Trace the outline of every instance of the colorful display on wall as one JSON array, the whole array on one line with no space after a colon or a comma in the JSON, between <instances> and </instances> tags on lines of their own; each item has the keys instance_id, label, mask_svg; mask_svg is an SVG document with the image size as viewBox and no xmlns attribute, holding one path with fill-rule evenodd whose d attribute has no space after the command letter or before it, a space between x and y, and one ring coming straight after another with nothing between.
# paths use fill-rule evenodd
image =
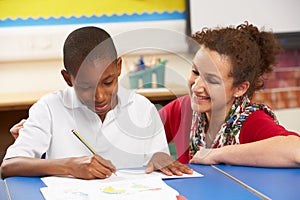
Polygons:
<instances>
[{"instance_id":1,"label":"colorful display on wall","mask_svg":"<svg viewBox=\"0 0 300 200\"><path fill-rule=\"evenodd\" d=\"M184 0L122 0L124 1L116 0L87 0L83 1L77 0L45 0L41 1L37 0L2 0L0 3L0 27L21 26L44 25L80 24L83 23L103 23L124 22L139 21L162 20L185 19L185 5Z\"/></svg>"}]
</instances>

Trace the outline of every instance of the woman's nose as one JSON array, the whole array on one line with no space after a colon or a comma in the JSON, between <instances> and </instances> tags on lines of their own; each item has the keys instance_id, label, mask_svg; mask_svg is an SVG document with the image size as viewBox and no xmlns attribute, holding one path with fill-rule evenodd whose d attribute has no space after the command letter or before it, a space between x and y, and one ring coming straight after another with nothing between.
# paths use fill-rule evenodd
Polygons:
<instances>
[{"instance_id":1,"label":"woman's nose","mask_svg":"<svg viewBox=\"0 0 300 200\"><path fill-rule=\"evenodd\" d=\"M193 85L192 83L192 88L191 88L193 92L203 92L205 87L205 83L202 78L201 76L198 76L194 81Z\"/></svg>"}]
</instances>

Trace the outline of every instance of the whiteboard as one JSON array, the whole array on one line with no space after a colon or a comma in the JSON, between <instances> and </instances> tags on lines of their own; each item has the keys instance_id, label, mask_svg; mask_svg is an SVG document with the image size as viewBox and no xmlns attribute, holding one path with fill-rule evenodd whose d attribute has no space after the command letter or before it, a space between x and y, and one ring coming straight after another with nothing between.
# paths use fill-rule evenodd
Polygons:
<instances>
[{"instance_id":1,"label":"whiteboard","mask_svg":"<svg viewBox=\"0 0 300 200\"><path fill-rule=\"evenodd\" d=\"M189 0L190 24L191 33L196 33L194 32L199 31L204 27L213 28L219 26L237 25L242 23L247 20L249 22L261 28L265 28L266 31L272 31L276 33L295 32L300 32L300 0L227 0Z\"/></svg>"}]
</instances>

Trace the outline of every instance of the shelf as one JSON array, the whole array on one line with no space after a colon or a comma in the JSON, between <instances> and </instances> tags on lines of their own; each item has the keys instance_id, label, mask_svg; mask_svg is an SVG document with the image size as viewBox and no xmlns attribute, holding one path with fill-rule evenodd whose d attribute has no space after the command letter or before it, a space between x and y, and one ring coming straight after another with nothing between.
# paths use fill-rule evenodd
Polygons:
<instances>
[{"instance_id":1,"label":"shelf","mask_svg":"<svg viewBox=\"0 0 300 200\"><path fill-rule=\"evenodd\" d=\"M0 96L0 111L19 110L26 110L31 107L34 103L44 95L53 91L50 90L46 91L33 91L14 93L2 93ZM189 93L188 92L187 89L181 86L174 86L172 87L168 87L172 89L165 88L161 88L137 89L135 91L140 94L144 96L153 102L162 101L170 101L178 97Z\"/></svg>"}]
</instances>

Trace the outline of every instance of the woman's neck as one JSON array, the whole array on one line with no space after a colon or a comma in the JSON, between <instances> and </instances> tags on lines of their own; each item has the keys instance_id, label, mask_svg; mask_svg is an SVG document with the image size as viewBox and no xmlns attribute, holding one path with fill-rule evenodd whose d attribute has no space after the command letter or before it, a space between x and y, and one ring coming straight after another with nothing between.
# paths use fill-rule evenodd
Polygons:
<instances>
[{"instance_id":1,"label":"woman's neck","mask_svg":"<svg viewBox=\"0 0 300 200\"><path fill-rule=\"evenodd\" d=\"M208 112L206 114L207 120L206 135L205 140L207 148L208 147L210 147L215 139L217 134L219 131L221 127L224 122L227 115L226 111L224 111L225 109L223 111L219 110L220 111Z\"/></svg>"}]
</instances>

